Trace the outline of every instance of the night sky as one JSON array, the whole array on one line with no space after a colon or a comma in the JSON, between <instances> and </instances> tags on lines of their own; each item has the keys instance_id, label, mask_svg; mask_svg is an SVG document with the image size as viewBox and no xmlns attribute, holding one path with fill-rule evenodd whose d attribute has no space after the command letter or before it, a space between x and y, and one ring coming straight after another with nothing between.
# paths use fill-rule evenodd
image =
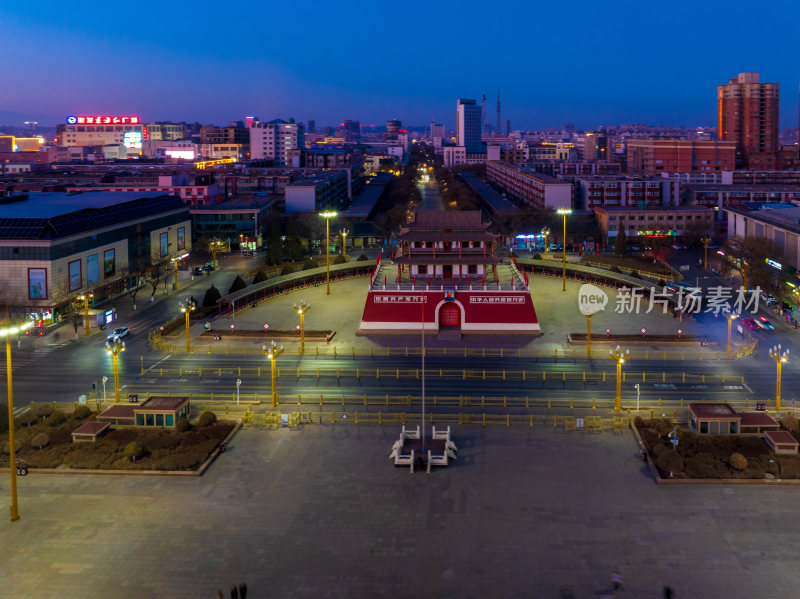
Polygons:
<instances>
[{"instance_id":1,"label":"night sky","mask_svg":"<svg viewBox=\"0 0 800 599\"><path fill-rule=\"evenodd\" d=\"M715 125L716 86L743 71L760 71L762 81L781 84L781 127L797 126L800 67L796 43L800 12L793 1L752 2L677 0L667 3L625 0L556 2L442 2L438 1L356 2L352 0L291 2L170 2L146 0L126 3L64 2L43 0L33 3L8 0L0 6L0 121L11 125L9 112L55 125L70 113L137 114L146 120L186 120L222 124L245 117L315 119L318 126L354 119L381 125L388 118L399 118L407 125L425 125L433 117L452 128L457 98L487 96L487 122L494 123L496 90L501 89L504 119L511 119L513 128L541 128L572 122L581 127L637 122L685 126Z\"/></svg>"}]
</instances>

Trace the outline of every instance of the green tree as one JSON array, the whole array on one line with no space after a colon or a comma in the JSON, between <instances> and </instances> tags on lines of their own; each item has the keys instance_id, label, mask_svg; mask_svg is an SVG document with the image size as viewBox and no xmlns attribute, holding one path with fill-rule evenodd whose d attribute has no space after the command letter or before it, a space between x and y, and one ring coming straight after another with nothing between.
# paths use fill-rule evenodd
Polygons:
<instances>
[{"instance_id":1,"label":"green tree","mask_svg":"<svg viewBox=\"0 0 800 599\"><path fill-rule=\"evenodd\" d=\"M620 228L616 237L614 247L614 255L619 256L624 256L626 251L627 245L627 238L624 226L620 225Z\"/></svg>"},{"instance_id":2,"label":"green tree","mask_svg":"<svg viewBox=\"0 0 800 599\"><path fill-rule=\"evenodd\" d=\"M36 435L30 440L31 444L39 449L41 449L49 444L50 440L49 436L45 433L40 433Z\"/></svg>"},{"instance_id":3,"label":"green tree","mask_svg":"<svg viewBox=\"0 0 800 599\"><path fill-rule=\"evenodd\" d=\"M212 284L207 290L204 296L202 304L203 307L212 307L216 306L219 299L221 299L221 294L217 288Z\"/></svg>"},{"instance_id":4,"label":"green tree","mask_svg":"<svg viewBox=\"0 0 800 599\"><path fill-rule=\"evenodd\" d=\"M132 441L126 445L123 451L123 455L128 458L135 462L137 458L141 457L144 453L144 448L142 444L136 441Z\"/></svg>"},{"instance_id":5,"label":"green tree","mask_svg":"<svg viewBox=\"0 0 800 599\"><path fill-rule=\"evenodd\" d=\"M339 254L334 258L333 263L334 264L344 264L348 261L347 260L343 255Z\"/></svg>"},{"instance_id":6,"label":"green tree","mask_svg":"<svg viewBox=\"0 0 800 599\"><path fill-rule=\"evenodd\" d=\"M259 270L256 274L253 280L253 284L255 284L263 282L268 280L268 276L266 272L262 270Z\"/></svg>"},{"instance_id":7,"label":"green tree","mask_svg":"<svg viewBox=\"0 0 800 599\"><path fill-rule=\"evenodd\" d=\"M245 288L248 286L245 280L239 275L237 275L230 287L228 294L230 294Z\"/></svg>"}]
</instances>

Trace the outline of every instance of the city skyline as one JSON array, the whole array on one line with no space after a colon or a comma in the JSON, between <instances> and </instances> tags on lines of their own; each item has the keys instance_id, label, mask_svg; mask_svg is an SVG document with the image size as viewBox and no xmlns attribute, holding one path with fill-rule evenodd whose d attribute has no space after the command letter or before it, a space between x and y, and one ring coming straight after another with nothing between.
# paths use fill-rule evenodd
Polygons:
<instances>
[{"instance_id":1,"label":"city skyline","mask_svg":"<svg viewBox=\"0 0 800 599\"><path fill-rule=\"evenodd\" d=\"M503 97L503 120L509 119L514 129L550 128L571 122L582 128L629 123L690 127L716 124L716 87L741 72L760 72L762 81L780 84L780 129L797 126L799 69L793 64L792 36L782 35L798 17L779 3L762 7L763 24L742 19L719 0L699 6L682 0L656 19L649 8L625 1L612 9L586 2L562 6L532 6L512 1L491 12L481 3L465 3L457 13L447 6L410 2L398 16L391 7L364 14L354 2L345 2L334 9L320 3L310 19L278 5L258 19L259 5L243 1L221 16L216 4L201 2L192 5L195 21L188 21L185 10L145 0L135 10L110 8L101 14L87 3L74 4L67 13L58 2L44 1L34 13L22 5L3 8L0 48L16 60L4 66L6 81L14 82L0 90L0 113L15 113L53 126L72 113L138 113L145 121L195 121L220 124L246 117L313 119L320 125L337 124L348 118L379 126L392 117L414 126L425 126L432 117L453 130L456 99L488 97L491 108L498 88ZM203 38L203 23L213 18L214 28ZM515 30L516 23L529 23L534 26Z\"/></svg>"}]
</instances>

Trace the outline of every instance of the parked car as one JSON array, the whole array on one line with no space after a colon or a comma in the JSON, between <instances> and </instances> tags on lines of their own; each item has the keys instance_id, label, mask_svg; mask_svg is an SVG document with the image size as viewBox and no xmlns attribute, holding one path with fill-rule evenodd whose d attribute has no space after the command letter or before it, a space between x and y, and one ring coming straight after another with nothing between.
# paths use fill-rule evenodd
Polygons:
<instances>
[{"instance_id":1,"label":"parked car","mask_svg":"<svg viewBox=\"0 0 800 599\"><path fill-rule=\"evenodd\" d=\"M204 271L202 267L198 266L195 266L192 271L192 275L196 276L200 276L203 275Z\"/></svg>"},{"instance_id":2,"label":"parked car","mask_svg":"<svg viewBox=\"0 0 800 599\"><path fill-rule=\"evenodd\" d=\"M773 296L769 295L766 294L762 292L759 299L762 302L767 306L770 306L776 303L777 301Z\"/></svg>"},{"instance_id":3,"label":"parked car","mask_svg":"<svg viewBox=\"0 0 800 599\"><path fill-rule=\"evenodd\" d=\"M747 329L756 331L761 329L753 318L743 318L741 322Z\"/></svg>"},{"instance_id":4,"label":"parked car","mask_svg":"<svg viewBox=\"0 0 800 599\"><path fill-rule=\"evenodd\" d=\"M203 266L203 270L210 272L215 270L213 264L211 263L207 263Z\"/></svg>"},{"instance_id":5,"label":"parked car","mask_svg":"<svg viewBox=\"0 0 800 599\"><path fill-rule=\"evenodd\" d=\"M786 302L782 302L782 307L784 311L788 312L792 312L793 308L790 304Z\"/></svg>"},{"instance_id":6,"label":"parked car","mask_svg":"<svg viewBox=\"0 0 800 599\"><path fill-rule=\"evenodd\" d=\"M770 322L769 322L765 316L760 316L756 321L760 328L767 330L774 330L774 325Z\"/></svg>"},{"instance_id":7,"label":"parked car","mask_svg":"<svg viewBox=\"0 0 800 599\"><path fill-rule=\"evenodd\" d=\"M130 331L129 327L118 327L112 331L112 333L108 335L107 339L110 341L115 341L113 340L121 339L129 335Z\"/></svg>"}]
</instances>

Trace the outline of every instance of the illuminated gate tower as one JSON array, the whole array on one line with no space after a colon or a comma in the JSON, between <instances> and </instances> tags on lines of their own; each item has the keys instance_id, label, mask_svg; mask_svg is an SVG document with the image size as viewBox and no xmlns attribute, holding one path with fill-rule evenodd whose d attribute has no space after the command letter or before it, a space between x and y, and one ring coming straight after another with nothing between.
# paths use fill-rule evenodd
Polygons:
<instances>
[{"instance_id":1,"label":"illuminated gate tower","mask_svg":"<svg viewBox=\"0 0 800 599\"><path fill-rule=\"evenodd\" d=\"M513 262L505 262L493 255L497 236L487 231L488 223L481 222L481 211L416 211L413 221L396 236L401 246L390 265L386 259L378 264L370 282L370 287L359 329L359 334L419 331L422 326L429 331L447 330L468 333L506 333L539 334L540 330L533 305L526 274L519 271Z\"/></svg>"}]
</instances>

